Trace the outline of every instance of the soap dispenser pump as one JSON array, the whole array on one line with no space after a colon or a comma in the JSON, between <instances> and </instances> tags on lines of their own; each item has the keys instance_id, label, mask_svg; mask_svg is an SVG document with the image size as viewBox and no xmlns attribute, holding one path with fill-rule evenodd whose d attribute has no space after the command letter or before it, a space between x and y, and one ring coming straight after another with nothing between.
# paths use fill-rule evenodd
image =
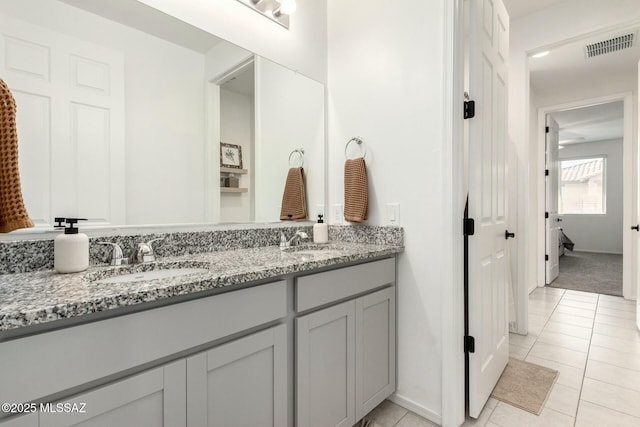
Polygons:
<instances>
[{"instance_id":1,"label":"soap dispenser pump","mask_svg":"<svg viewBox=\"0 0 640 427\"><path fill-rule=\"evenodd\" d=\"M86 234L80 233L76 225L81 220L85 221L87 219L75 218L65 218L55 217L56 229L64 229L64 233L57 236L54 241L54 268L57 273L71 273L83 271L87 269L89 265L89 240Z\"/></svg>"},{"instance_id":2,"label":"soap dispenser pump","mask_svg":"<svg viewBox=\"0 0 640 427\"><path fill-rule=\"evenodd\" d=\"M313 227L313 239L314 243L328 243L328 224L324 223L322 214L318 214L318 219L317 223Z\"/></svg>"}]
</instances>

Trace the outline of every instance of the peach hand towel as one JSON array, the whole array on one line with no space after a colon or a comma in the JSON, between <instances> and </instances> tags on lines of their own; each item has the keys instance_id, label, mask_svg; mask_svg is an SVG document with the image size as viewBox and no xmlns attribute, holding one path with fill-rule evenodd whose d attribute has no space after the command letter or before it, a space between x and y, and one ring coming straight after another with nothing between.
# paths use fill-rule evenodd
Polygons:
<instances>
[{"instance_id":1,"label":"peach hand towel","mask_svg":"<svg viewBox=\"0 0 640 427\"><path fill-rule=\"evenodd\" d=\"M17 229L34 227L25 208L21 191L18 158L18 142L16 124L16 103L6 83L0 78L0 233L7 233Z\"/></svg>"},{"instance_id":2,"label":"peach hand towel","mask_svg":"<svg viewBox=\"0 0 640 427\"><path fill-rule=\"evenodd\" d=\"M366 165L364 157L353 159L347 159L345 163L344 172L344 217L346 221L360 223L368 218L368 182Z\"/></svg>"},{"instance_id":3,"label":"peach hand towel","mask_svg":"<svg viewBox=\"0 0 640 427\"><path fill-rule=\"evenodd\" d=\"M281 220L299 220L308 218L304 178L304 171L302 167L289 169L285 185L282 201L280 217Z\"/></svg>"}]
</instances>

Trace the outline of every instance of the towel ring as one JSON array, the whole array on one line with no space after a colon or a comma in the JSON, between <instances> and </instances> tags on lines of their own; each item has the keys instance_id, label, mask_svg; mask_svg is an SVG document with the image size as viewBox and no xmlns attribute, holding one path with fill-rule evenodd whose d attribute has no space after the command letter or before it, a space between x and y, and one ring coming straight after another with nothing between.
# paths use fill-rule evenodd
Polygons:
<instances>
[{"instance_id":1,"label":"towel ring","mask_svg":"<svg viewBox=\"0 0 640 427\"><path fill-rule=\"evenodd\" d=\"M362 137L357 136L352 138L347 142L347 143L345 147L345 158L349 159L348 158L347 151L349 146L351 142L354 142L361 147L362 151L362 157L364 158L366 155L366 147L362 138Z\"/></svg>"},{"instance_id":2,"label":"towel ring","mask_svg":"<svg viewBox=\"0 0 640 427\"><path fill-rule=\"evenodd\" d=\"M296 167L303 167L304 165L304 149L302 148L299 149L296 149L291 152L289 156L289 166L292 167L293 167L291 164L292 156L297 153L299 157L300 163L300 165Z\"/></svg>"}]
</instances>

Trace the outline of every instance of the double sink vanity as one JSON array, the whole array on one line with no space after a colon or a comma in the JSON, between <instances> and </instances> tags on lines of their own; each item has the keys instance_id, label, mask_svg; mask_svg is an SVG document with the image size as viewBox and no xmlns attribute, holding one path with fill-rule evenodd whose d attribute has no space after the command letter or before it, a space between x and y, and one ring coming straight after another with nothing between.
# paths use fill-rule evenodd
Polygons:
<instances>
[{"instance_id":1,"label":"double sink vanity","mask_svg":"<svg viewBox=\"0 0 640 427\"><path fill-rule=\"evenodd\" d=\"M0 279L0 402L35 403L40 410L22 415L0 413L0 426L133 425L202 426L352 426L395 390L396 255L403 250L402 229L395 227L330 227L330 243L319 245L303 242L298 246L279 248L279 233L291 234L298 228L277 226L264 228L137 236L112 236L108 241L130 247L137 239L163 237L157 245L156 261L109 267L110 248L95 244L106 239L91 239L92 266L85 273L55 274L45 262L39 270L20 272L17 265L5 266ZM30 251L48 252L48 241L0 242L1 256L32 245L44 245ZM50 411L58 403L69 408L82 404L83 411Z\"/></svg>"}]
</instances>

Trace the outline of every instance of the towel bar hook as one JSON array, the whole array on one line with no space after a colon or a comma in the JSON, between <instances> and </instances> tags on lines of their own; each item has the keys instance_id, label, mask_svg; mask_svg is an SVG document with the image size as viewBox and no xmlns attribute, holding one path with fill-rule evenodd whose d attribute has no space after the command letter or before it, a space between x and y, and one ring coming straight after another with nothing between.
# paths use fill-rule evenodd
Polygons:
<instances>
[{"instance_id":1,"label":"towel bar hook","mask_svg":"<svg viewBox=\"0 0 640 427\"><path fill-rule=\"evenodd\" d=\"M357 136L352 138L347 142L347 143L345 147L345 158L349 159L348 158L348 156L347 152L349 145L353 142L354 142L361 147L362 151L362 157L364 158L366 155L367 149L366 151L366 146L364 145L364 141L362 137Z\"/></svg>"},{"instance_id":2,"label":"towel bar hook","mask_svg":"<svg viewBox=\"0 0 640 427\"><path fill-rule=\"evenodd\" d=\"M305 149L301 148L299 149L295 149L290 153L288 163L289 161L289 167L293 167L291 164L292 156L297 153L299 157L300 165L296 167L304 167L304 150Z\"/></svg>"}]
</instances>

